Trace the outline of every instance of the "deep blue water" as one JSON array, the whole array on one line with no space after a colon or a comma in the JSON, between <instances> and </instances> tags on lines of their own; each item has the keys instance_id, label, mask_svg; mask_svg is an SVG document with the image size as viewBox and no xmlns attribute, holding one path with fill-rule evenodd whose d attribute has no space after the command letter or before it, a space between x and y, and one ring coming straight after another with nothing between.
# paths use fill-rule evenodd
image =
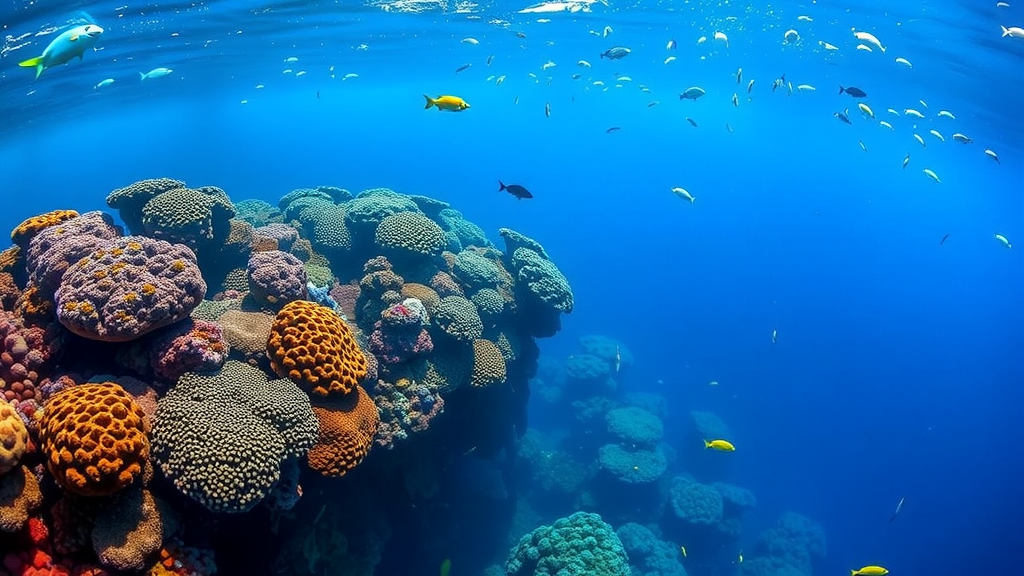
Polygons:
<instances>
[{"instance_id":1,"label":"deep blue water","mask_svg":"<svg viewBox=\"0 0 1024 576\"><path fill-rule=\"evenodd\" d=\"M449 10L406 15L342 2L266 4L227 2L164 4L13 2L0 3L0 26L7 37L0 62L0 229L10 229L27 216L55 208L100 209L108 192L142 178L165 176L224 188L235 200L252 197L273 201L292 188L330 183L355 191L378 186L445 199L497 239L497 227L512 227L541 240L573 285L577 305L558 336L542 343L543 354L564 359L584 334L606 334L627 344L637 360L623 377L625 388L662 393L670 403L669 444L690 409L713 411L728 421L738 446L729 480L756 492L759 504L742 538L750 543L786 509L821 521L828 536L827 573L875 562L898 574L1020 574L1024 539L1024 257L1024 134L1020 131L1024 40L1000 37L1000 26L1024 26L1024 3L882 2L756 3L644 3L595 8L594 13L518 15L519 4L480 5L475 20ZM34 79L16 63L38 54L53 35L19 38L73 18L81 9L106 30L98 51ZM459 114L423 110L422 93L462 95L473 107ZM886 53L859 51L850 28L872 31L886 46ZM865 119L839 85L862 87L877 119ZM528 186L537 198L525 202L497 192L499 179ZM817 86L815 93L771 91L772 80L784 73L791 83ZM630 46L632 55L612 63L597 56L612 45ZM140 82L137 74L161 66L175 69L169 77ZM708 91L698 102L677 100L688 85ZM885 521L903 495L907 507L895 523ZM692 205L671 195L679 185L698 198ZM782 44L789 27L802 35L797 45ZM885 112L920 109L924 121ZM717 29L729 34L729 48L710 39ZM852 126L832 116L849 107ZM998 232L1015 244L1009 251L993 237ZM969 135L973 144L952 141L954 131ZM913 62L912 70L893 63L898 55ZM926 167L941 176L938 184L921 173ZM537 417L538 428L559 425ZM116 83L94 90L108 76Z\"/></svg>"}]
</instances>

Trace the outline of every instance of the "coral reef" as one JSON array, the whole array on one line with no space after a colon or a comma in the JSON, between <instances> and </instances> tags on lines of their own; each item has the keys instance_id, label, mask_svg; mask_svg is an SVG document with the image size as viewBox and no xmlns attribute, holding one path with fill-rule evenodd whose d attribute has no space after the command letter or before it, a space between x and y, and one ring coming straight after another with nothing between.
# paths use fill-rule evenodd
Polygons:
<instances>
[{"instance_id":1,"label":"coral reef","mask_svg":"<svg viewBox=\"0 0 1024 576\"><path fill-rule=\"evenodd\" d=\"M542 526L520 539L519 543L511 550L505 568L508 576L530 575L545 576L629 576L631 572L627 562L627 556L621 542L610 525L604 522L598 514L578 512L568 517L560 519L550 526Z\"/></svg>"},{"instance_id":2,"label":"coral reef","mask_svg":"<svg viewBox=\"0 0 1024 576\"><path fill-rule=\"evenodd\" d=\"M319 422L319 436L315 445L309 450L308 459L310 467L326 476L342 476L360 463L370 450L380 421L377 408L372 399L361 386L356 386L353 391L344 396L318 402L313 409Z\"/></svg>"},{"instance_id":3,"label":"coral reef","mask_svg":"<svg viewBox=\"0 0 1024 576\"><path fill-rule=\"evenodd\" d=\"M301 260L291 254L278 250L253 253L248 262L247 276L249 293L258 302L263 305L269 305L276 308L295 300L303 300L307 298L307 276Z\"/></svg>"}]
</instances>

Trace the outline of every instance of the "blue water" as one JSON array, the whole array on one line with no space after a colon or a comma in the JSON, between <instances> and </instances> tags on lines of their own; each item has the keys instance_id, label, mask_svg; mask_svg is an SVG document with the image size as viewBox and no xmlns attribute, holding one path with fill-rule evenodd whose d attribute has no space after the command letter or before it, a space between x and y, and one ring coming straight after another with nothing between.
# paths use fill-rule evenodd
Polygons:
<instances>
[{"instance_id":1,"label":"blue water","mask_svg":"<svg viewBox=\"0 0 1024 576\"><path fill-rule=\"evenodd\" d=\"M623 389L662 393L670 404L667 443L684 428L689 410L713 411L728 421L738 447L727 480L755 491L759 500L740 541L748 545L786 509L820 521L829 541L821 575L879 563L895 574L1019 574L1024 568L1019 551L1024 539L1024 257L1024 138L1020 129L1024 39L1000 37L1000 26L1024 26L1024 4L930 2L722 3L671 2L597 5L592 13L527 15L517 3L481 4L470 15L438 10L412 14L341 2L263 4L232 2L162 4L7 2L0 6L5 43L0 62L0 229L10 229L29 216L55 208L102 209L107 192L140 179L165 176L225 189L233 198L275 200L293 188L329 183L355 191L378 186L445 199L497 239L498 227L512 227L540 240L573 285L577 305L557 337L542 342L543 354L560 360L575 352L579 335L606 334L628 345L636 360L621 377ZM98 50L34 79L16 63L39 54L53 35L30 36L84 16L106 29ZM458 94L473 106L459 114L423 110L423 94ZM838 85L862 87L877 119L865 119ZM886 53L859 51L850 28L872 31L886 46ZM522 202L498 191L498 179L527 186L536 198ZM534 395L535 427L548 430L561 426ZM792 85L812 84L816 92L771 90L772 80L784 73ZM612 45L629 46L633 54L613 63L597 56ZM175 70L166 78L139 82L138 73L162 66ZM677 100L689 85L708 92L698 102ZM692 205L672 196L672 187L684 187L698 198ZM885 521L904 495L907 507L892 525ZM924 121L886 112L920 109ZM802 36L794 46L782 43L789 27ZM710 38L717 29L729 34L729 47ZM436 561L425 556L421 573L434 573ZM852 126L832 116L849 107ZM993 237L998 232L1015 244L1009 251ZM954 142L953 132L969 135L973 144ZM893 63L898 55L913 62L912 70ZM115 84L94 90L108 76Z\"/></svg>"}]
</instances>

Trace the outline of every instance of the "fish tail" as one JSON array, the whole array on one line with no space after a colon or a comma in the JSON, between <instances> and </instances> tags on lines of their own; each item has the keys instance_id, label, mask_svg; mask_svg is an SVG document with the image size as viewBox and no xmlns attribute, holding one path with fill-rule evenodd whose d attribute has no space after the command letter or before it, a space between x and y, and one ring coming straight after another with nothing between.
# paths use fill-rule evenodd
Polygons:
<instances>
[{"instance_id":1,"label":"fish tail","mask_svg":"<svg viewBox=\"0 0 1024 576\"><path fill-rule=\"evenodd\" d=\"M692 196L692 194L690 200L691 204L694 203L695 199L695 196Z\"/></svg>"},{"instance_id":2,"label":"fish tail","mask_svg":"<svg viewBox=\"0 0 1024 576\"><path fill-rule=\"evenodd\" d=\"M36 68L36 79L40 76L44 68L43 63L43 55L38 57L33 58L20 62L19 65L21 67L32 68Z\"/></svg>"},{"instance_id":3,"label":"fish tail","mask_svg":"<svg viewBox=\"0 0 1024 576\"><path fill-rule=\"evenodd\" d=\"M844 93L845 92L845 88L844 87L840 85L839 88L839 93L840 95Z\"/></svg>"},{"instance_id":4,"label":"fish tail","mask_svg":"<svg viewBox=\"0 0 1024 576\"><path fill-rule=\"evenodd\" d=\"M503 184L503 182L499 180L499 186L500 184L499 193L500 191L504 191L508 188Z\"/></svg>"},{"instance_id":5,"label":"fish tail","mask_svg":"<svg viewBox=\"0 0 1024 576\"><path fill-rule=\"evenodd\" d=\"M144 81L146 78L146 77L145 73L141 72L139 72L140 77L140 81Z\"/></svg>"},{"instance_id":6,"label":"fish tail","mask_svg":"<svg viewBox=\"0 0 1024 576\"><path fill-rule=\"evenodd\" d=\"M423 95L426 101L426 104L424 109L428 109L435 105L436 101L429 96L425 94Z\"/></svg>"},{"instance_id":7,"label":"fish tail","mask_svg":"<svg viewBox=\"0 0 1024 576\"><path fill-rule=\"evenodd\" d=\"M1010 35L1010 32L1008 28L1004 26L1001 26L1002 30L1002 37L1006 37Z\"/></svg>"},{"instance_id":8,"label":"fish tail","mask_svg":"<svg viewBox=\"0 0 1024 576\"><path fill-rule=\"evenodd\" d=\"M706 449L710 448L711 444L708 440L704 439L703 442L704 440L705 449Z\"/></svg>"}]
</instances>

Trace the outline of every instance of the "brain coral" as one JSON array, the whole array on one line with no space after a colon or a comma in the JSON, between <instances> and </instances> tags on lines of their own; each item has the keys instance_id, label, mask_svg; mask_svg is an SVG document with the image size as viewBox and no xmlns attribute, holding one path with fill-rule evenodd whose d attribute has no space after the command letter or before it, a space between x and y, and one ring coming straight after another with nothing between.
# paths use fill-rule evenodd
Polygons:
<instances>
[{"instance_id":1,"label":"brain coral","mask_svg":"<svg viewBox=\"0 0 1024 576\"><path fill-rule=\"evenodd\" d=\"M29 439L28 431L14 407L6 402L0 400L0 475L7 473L17 465L26 450Z\"/></svg>"},{"instance_id":2,"label":"brain coral","mask_svg":"<svg viewBox=\"0 0 1024 576\"><path fill-rule=\"evenodd\" d=\"M615 408L607 413L606 418L609 433L618 439L628 444L651 445L655 444L663 438L663 425L661 419L642 409L634 407Z\"/></svg>"},{"instance_id":3,"label":"brain coral","mask_svg":"<svg viewBox=\"0 0 1024 576\"><path fill-rule=\"evenodd\" d=\"M512 266L516 271L517 281L525 285L530 293L549 306L561 312L570 313L573 309L574 304L572 291L567 280L558 268L552 262L533 250L526 248L517 248L512 257Z\"/></svg>"},{"instance_id":4,"label":"brain coral","mask_svg":"<svg viewBox=\"0 0 1024 576\"><path fill-rule=\"evenodd\" d=\"M473 369L470 381L473 386L482 387L503 383L506 378L506 367L503 355L496 345L491 341L483 339L475 339L473 343L474 357Z\"/></svg>"},{"instance_id":5,"label":"brain coral","mask_svg":"<svg viewBox=\"0 0 1024 576\"><path fill-rule=\"evenodd\" d=\"M618 444L611 444L600 447L598 461L600 468L608 472L619 481L632 484L653 482L659 479L667 467L667 460L660 448L648 449L628 449Z\"/></svg>"},{"instance_id":6,"label":"brain coral","mask_svg":"<svg viewBox=\"0 0 1024 576\"><path fill-rule=\"evenodd\" d=\"M566 518L559 519L552 526L542 526L521 538L519 542L510 552L505 568L508 576L630 576L631 572L623 546L610 525L604 522L598 514L578 512Z\"/></svg>"},{"instance_id":7,"label":"brain coral","mask_svg":"<svg viewBox=\"0 0 1024 576\"><path fill-rule=\"evenodd\" d=\"M142 223L146 234L156 238L185 244L194 249L201 244L216 238L225 238L230 231L229 219L234 215L234 207L223 190L215 187L202 187L197 189L177 188L156 195L142 207Z\"/></svg>"},{"instance_id":8,"label":"brain coral","mask_svg":"<svg viewBox=\"0 0 1024 576\"><path fill-rule=\"evenodd\" d=\"M278 250L253 253L249 259L247 269L249 290L254 299L261 304L282 305L288 302L307 298L307 276L303 264L296 256Z\"/></svg>"},{"instance_id":9,"label":"brain coral","mask_svg":"<svg viewBox=\"0 0 1024 576\"><path fill-rule=\"evenodd\" d=\"M309 301L294 301L285 306L275 318L267 344L267 350L273 370L280 376L290 378L304 388L320 396L331 394L346 394L352 391L367 373L367 361L347 324L329 308Z\"/></svg>"},{"instance_id":10,"label":"brain coral","mask_svg":"<svg viewBox=\"0 0 1024 576\"><path fill-rule=\"evenodd\" d=\"M669 510L677 518L689 524L700 525L714 525L721 521L723 516L723 500L721 495L715 488L700 483L690 477L682 476L673 479L669 494Z\"/></svg>"},{"instance_id":11,"label":"brain coral","mask_svg":"<svg viewBox=\"0 0 1024 576\"><path fill-rule=\"evenodd\" d=\"M449 296L442 298L433 316L433 322L443 333L458 341L469 342L481 337L483 330L483 325L475 306L472 302L461 296Z\"/></svg>"},{"instance_id":12,"label":"brain coral","mask_svg":"<svg viewBox=\"0 0 1024 576\"><path fill-rule=\"evenodd\" d=\"M71 331L83 337L110 342L129 341L151 331L185 318L204 298L206 287L193 252L186 247L144 237L130 236L109 241L69 268L64 274L56 295L57 315L61 323Z\"/></svg>"},{"instance_id":13,"label":"brain coral","mask_svg":"<svg viewBox=\"0 0 1024 576\"><path fill-rule=\"evenodd\" d=\"M55 210L44 214L31 217L25 220L14 229L11 233L11 239L13 243L21 247L26 247L33 236L44 229L75 217L79 216L79 212L72 210Z\"/></svg>"},{"instance_id":14,"label":"brain coral","mask_svg":"<svg viewBox=\"0 0 1024 576\"><path fill-rule=\"evenodd\" d=\"M341 476L359 464L370 450L380 422L378 410L373 400L362 387L356 385L354 393L324 402L319 402L313 409L319 422L319 439L314 447L308 452L308 462L310 467L326 476Z\"/></svg>"},{"instance_id":15,"label":"brain coral","mask_svg":"<svg viewBox=\"0 0 1024 576\"><path fill-rule=\"evenodd\" d=\"M377 246L388 253L406 256L435 256L440 254L447 243L442 229L434 222L422 214L411 212L401 212L385 217L376 228L375 239Z\"/></svg>"},{"instance_id":16,"label":"brain coral","mask_svg":"<svg viewBox=\"0 0 1024 576\"><path fill-rule=\"evenodd\" d=\"M280 465L284 458L302 456L317 440L317 423L307 396L287 379L269 380L261 370L237 361L228 361L218 374L208 375L187 372L159 403L153 428L153 455L161 470L181 492L215 512L243 512L250 509L266 496L280 476Z\"/></svg>"},{"instance_id":17,"label":"brain coral","mask_svg":"<svg viewBox=\"0 0 1024 576\"><path fill-rule=\"evenodd\" d=\"M112 494L128 486L143 474L148 462L150 446L148 438L149 424L142 409L120 385L109 383L85 384L65 389L48 400L40 424L40 444L49 470L57 482L67 491L84 496L100 496Z\"/></svg>"}]
</instances>

